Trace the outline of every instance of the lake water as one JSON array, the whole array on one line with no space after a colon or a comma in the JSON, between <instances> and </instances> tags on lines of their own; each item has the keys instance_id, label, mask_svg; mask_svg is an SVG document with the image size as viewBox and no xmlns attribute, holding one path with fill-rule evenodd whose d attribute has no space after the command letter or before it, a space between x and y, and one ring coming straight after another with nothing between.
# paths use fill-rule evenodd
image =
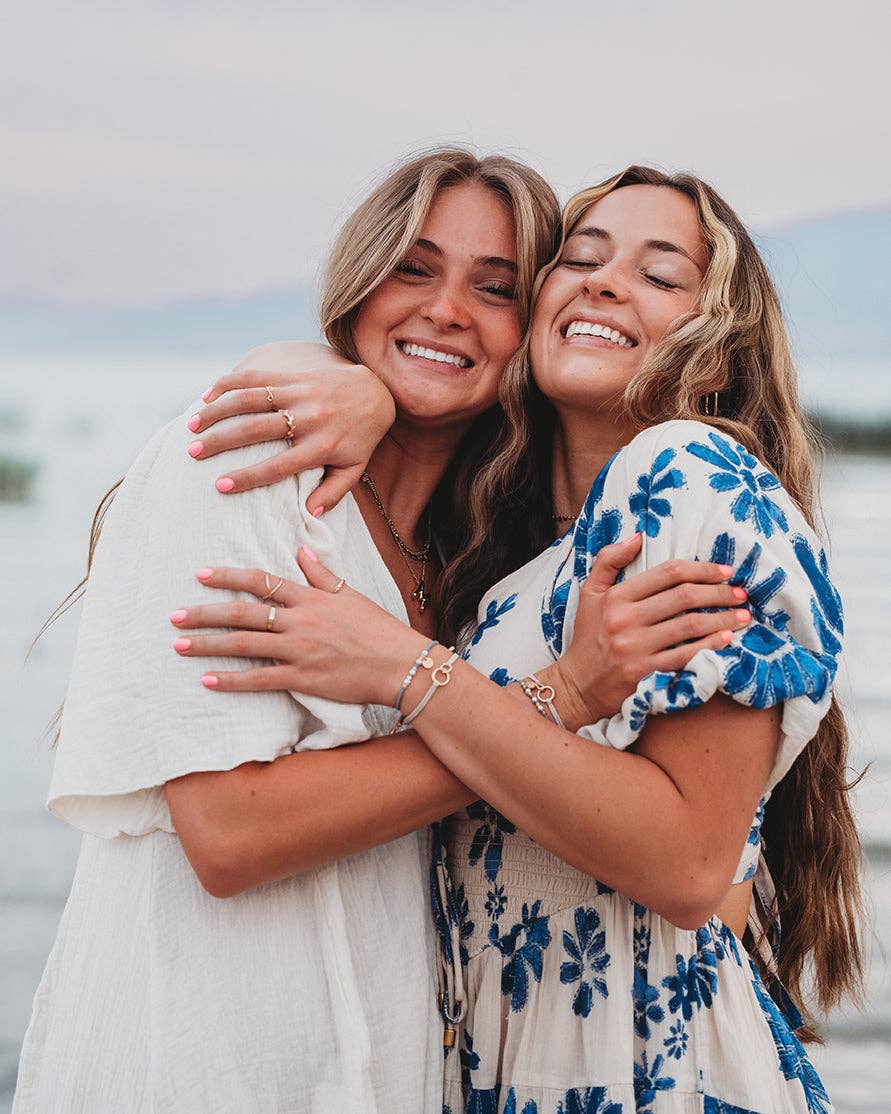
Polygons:
<instances>
[{"instance_id":1,"label":"lake water","mask_svg":"<svg viewBox=\"0 0 891 1114\"><path fill-rule=\"evenodd\" d=\"M0 503L0 581L5 589L0 657L0 848L0 1114L9 1110L20 1043L29 1016L31 1000L54 936L76 859L78 836L44 810L52 758L42 731L63 696L76 628L76 615L68 615L39 643L26 666L22 664L27 646L46 616L83 574L89 523L101 495L121 474L151 432L181 410L229 366L226 361L122 356L117 364L104 355L100 361L61 359L0 360L0 452L35 461L39 469L34 501L23 505ZM828 1045L813 1054L840 1114L887 1114L891 1104L891 987L887 957L891 944L891 699L887 681L889 657L885 626L891 605L891 459L841 457L827 464L823 491L835 573L847 603L848 650L840 681L852 728L852 768L870 768L855 794L867 855L867 885L874 918L867 1012L843 1012L830 1019Z\"/></svg>"}]
</instances>

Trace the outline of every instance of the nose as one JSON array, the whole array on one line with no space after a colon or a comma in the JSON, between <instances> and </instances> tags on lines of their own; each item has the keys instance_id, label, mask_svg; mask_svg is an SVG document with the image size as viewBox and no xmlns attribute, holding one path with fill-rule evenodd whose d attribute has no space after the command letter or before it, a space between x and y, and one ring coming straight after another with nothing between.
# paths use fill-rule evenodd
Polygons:
<instances>
[{"instance_id":1,"label":"nose","mask_svg":"<svg viewBox=\"0 0 891 1114\"><path fill-rule=\"evenodd\" d=\"M422 311L423 315L439 329L467 329L471 323L471 317L465 294L458 284L444 281L435 285Z\"/></svg>"},{"instance_id":2,"label":"nose","mask_svg":"<svg viewBox=\"0 0 891 1114\"><path fill-rule=\"evenodd\" d=\"M623 301L627 298L629 289L629 278L619 263L615 260L611 260L596 269L585 273L583 280L583 288L586 295L593 298L599 297L612 301Z\"/></svg>"}]
</instances>

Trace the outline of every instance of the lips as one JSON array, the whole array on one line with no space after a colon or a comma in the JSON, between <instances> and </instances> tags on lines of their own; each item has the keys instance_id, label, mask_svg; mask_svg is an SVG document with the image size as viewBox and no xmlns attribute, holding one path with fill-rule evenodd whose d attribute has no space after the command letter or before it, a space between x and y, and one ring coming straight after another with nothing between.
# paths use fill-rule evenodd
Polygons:
<instances>
[{"instance_id":1,"label":"lips","mask_svg":"<svg viewBox=\"0 0 891 1114\"><path fill-rule=\"evenodd\" d=\"M474 361L465 354L439 345L426 344L408 340L396 340L396 347L405 355L425 359L432 363L447 364L463 369L474 367Z\"/></svg>"}]
</instances>

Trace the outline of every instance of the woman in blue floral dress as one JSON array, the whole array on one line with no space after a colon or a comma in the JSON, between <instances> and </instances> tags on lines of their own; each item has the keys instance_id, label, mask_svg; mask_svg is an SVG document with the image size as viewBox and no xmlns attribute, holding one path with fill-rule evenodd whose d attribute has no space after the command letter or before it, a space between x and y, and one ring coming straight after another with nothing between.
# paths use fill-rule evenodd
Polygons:
<instances>
[{"instance_id":1,"label":"woman in blue floral dress","mask_svg":"<svg viewBox=\"0 0 891 1114\"><path fill-rule=\"evenodd\" d=\"M634 168L569 202L559 254L539 278L530 335L507 372L502 398L512 426L476 482L478 566L492 559L488 530L511 531L511 513L536 525L544 550L501 579L480 601L478 624L434 689L423 667L405 691L402 708L431 751L482 799L443 823L436 843L432 893L441 938L447 1047L444 1108L452 1114L826 1113L833 1108L795 1033L810 1034L781 982L800 998L802 964L811 963L820 1006L856 989L859 977L857 846L844 785L845 735L831 696L843 628L841 605L814 529L809 447L775 291L750 239L726 203L698 179ZM601 548L637 531L643 543L627 574L688 557L727 564L752 621L718 648L700 650L681 671L655 671L625 694L619 714L610 715L621 678L590 678L573 650L573 630L596 623L603 584L589 573ZM412 658L424 656L426 640L352 591L304 551L299 561L311 585L294 596L301 648L285 659L289 687L356 702L393 703ZM536 686L535 671L553 664L554 699ZM464 574L470 592L481 574L470 558ZM453 655L437 646L427 656L440 668ZM779 910L784 940L763 926ZM551 525L581 507L566 533ZM542 447L551 451L551 473L541 469Z\"/></svg>"}]
</instances>

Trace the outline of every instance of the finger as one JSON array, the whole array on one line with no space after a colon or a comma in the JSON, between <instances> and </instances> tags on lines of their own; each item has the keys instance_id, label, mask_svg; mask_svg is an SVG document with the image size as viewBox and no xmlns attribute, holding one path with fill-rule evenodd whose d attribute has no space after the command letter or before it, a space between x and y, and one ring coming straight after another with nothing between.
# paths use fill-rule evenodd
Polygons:
<instances>
[{"instance_id":1,"label":"finger","mask_svg":"<svg viewBox=\"0 0 891 1114\"><path fill-rule=\"evenodd\" d=\"M200 438L191 442L187 450L190 456L197 459L206 459L219 453L233 449L265 442L285 441L286 423L281 414L275 413L256 416L243 416L229 421L218 429L213 431L201 432Z\"/></svg>"},{"instance_id":2,"label":"finger","mask_svg":"<svg viewBox=\"0 0 891 1114\"><path fill-rule=\"evenodd\" d=\"M182 636L173 641L173 648L181 657L215 657L262 659L275 660L280 643L278 634L239 630L222 634Z\"/></svg>"},{"instance_id":3,"label":"finger","mask_svg":"<svg viewBox=\"0 0 891 1114\"><path fill-rule=\"evenodd\" d=\"M308 499L306 505L309 512L315 517L337 505L345 495L359 483L365 467L361 464L348 467L328 469L322 481Z\"/></svg>"},{"instance_id":4,"label":"finger","mask_svg":"<svg viewBox=\"0 0 891 1114\"><path fill-rule=\"evenodd\" d=\"M733 639L734 632L729 629L724 629L709 636L655 655L652 661L652 669L661 672L674 672L685 669L697 654L703 649L718 650L725 648Z\"/></svg>"},{"instance_id":5,"label":"finger","mask_svg":"<svg viewBox=\"0 0 891 1114\"><path fill-rule=\"evenodd\" d=\"M677 586L625 605L630 609L634 608L635 620L646 625L651 625L679 615L683 612L706 609L726 609L737 608L745 604L749 594L745 589L724 583L718 584L699 584L685 582Z\"/></svg>"},{"instance_id":6,"label":"finger","mask_svg":"<svg viewBox=\"0 0 891 1114\"><path fill-rule=\"evenodd\" d=\"M335 591L349 590L345 584L340 586L341 578L322 564L310 546L303 544L297 554L298 563L310 586L331 593Z\"/></svg>"},{"instance_id":7,"label":"finger","mask_svg":"<svg viewBox=\"0 0 891 1114\"><path fill-rule=\"evenodd\" d=\"M323 462L320 458L320 451L314 438L308 438L255 465L225 473L214 482L217 490L223 494L232 494L274 484L312 468L321 467Z\"/></svg>"},{"instance_id":8,"label":"finger","mask_svg":"<svg viewBox=\"0 0 891 1114\"><path fill-rule=\"evenodd\" d=\"M290 690L293 682L293 671L289 667L272 665L239 671L212 671L205 674L201 679L203 686L214 691L224 692L253 691L262 692L280 690Z\"/></svg>"},{"instance_id":9,"label":"finger","mask_svg":"<svg viewBox=\"0 0 891 1114\"><path fill-rule=\"evenodd\" d=\"M219 422L228 418L265 412L272 413L275 408L271 406L265 387L234 390L205 406L189 419L188 428L193 432L202 431Z\"/></svg>"},{"instance_id":10,"label":"finger","mask_svg":"<svg viewBox=\"0 0 891 1114\"><path fill-rule=\"evenodd\" d=\"M196 577L201 583L208 587L248 593L261 599L268 594L271 588L275 588L275 600L284 606L291 607L297 603L301 592L306 590L301 586L285 578L279 586L280 575L265 570L222 567L208 568L197 570Z\"/></svg>"},{"instance_id":11,"label":"finger","mask_svg":"<svg viewBox=\"0 0 891 1114\"><path fill-rule=\"evenodd\" d=\"M639 644L645 652L656 653L674 648L683 644L690 643L715 634L724 629L735 631L746 628L751 622L751 614L747 610L737 609L711 613L693 612L682 615L648 628L641 632Z\"/></svg>"},{"instance_id":12,"label":"finger","mask_svg":"<svg viewBox=\"0 0 891 1114\"><path fill-rule=\"evenodd\" d=\"M228 392L242 390L263 389L266 385L283 384L293 379L293 373L276 370L263 370L252 367L250 359L239 364L231 371L221 376L203 396L205 403L212 403Z\"/></svg>"},{"instance_id":13,"label":"finger","mask_svg":"<svg viewBox=\"0 0 891 1114\"><path fill-rule=\"evenodd\" d=\"M601 548L585 582L585 587L588 592L602 592L614 585L619 572L637 556L642 544L642 535L637 533L621 541Z\"/></svg>"},{"instance_id":14,"label":"finger","mask_svg":"<svg viewBox=\"0 0 891 1114\"><path fill-rule=\"evenodd\" d=\"M728 580L733 574L732 566L689 560L671 559L645 571L628 578L623 587L623 594L630 600L640 600L683 582L708 583L718 583Z\"/></svg>"},{"instance_id":15,"label":"finger","mask_svg":"<svg viewBox=\"0 0 891 1114\"><path fill-rule=\"evenodd\" d=\"M273 598L269 601L262 603L248 603L237 601L231 603L204 605L174 611L169 617L172 624L180 630L188 630L222 628L258 631L267 631L270 608L279 608L279 622L276 629L280 630L286 609L279 598Z\"/></svg>"}]
</instances>

